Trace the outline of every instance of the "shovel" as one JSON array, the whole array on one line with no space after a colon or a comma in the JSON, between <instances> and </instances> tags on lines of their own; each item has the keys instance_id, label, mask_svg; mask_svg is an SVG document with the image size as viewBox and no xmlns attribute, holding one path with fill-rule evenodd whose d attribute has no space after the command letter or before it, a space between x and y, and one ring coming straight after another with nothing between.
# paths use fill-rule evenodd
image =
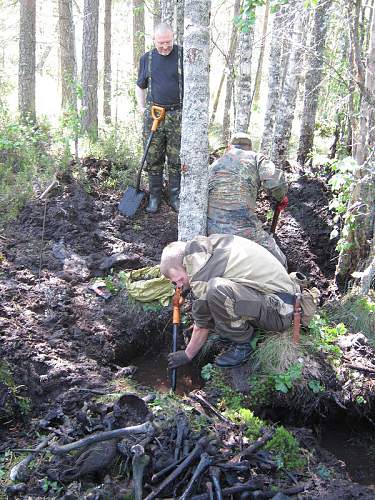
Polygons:
<instances>
[{"instance_id":1,"label":"shovel","mask_svg":"<svg viewBox=\"0 0 375 500\"><path fill-rule=\"evenodd\" d=\"M180 307L184 299L181 296L181 289L176 287L175 293L172 300L172 306L173 310L172 315L173 335L172 346L172 352L177 352L177 339L181 320L180 313ZM175 392L177 383L177 370L176 368L171 371L171 388L173 392Z\"/></svg>"},{"instance_id":2,"label":"shovel","mask_svg":"<svg viewBox=\"0 0 375 500\"><path fill-rule=\"evenodd\" d=\"M140 168L137 175L136 187L129 186L126 190L119 204L119 211L124 215L128 217L133 217L140 205L145 195L140 189L141 174L153 136L159 125L165 116L165 108L157 106L151 106L151 115L153 119L153 122L150 135L146 144Z\"/></svg>"}]
</instances>

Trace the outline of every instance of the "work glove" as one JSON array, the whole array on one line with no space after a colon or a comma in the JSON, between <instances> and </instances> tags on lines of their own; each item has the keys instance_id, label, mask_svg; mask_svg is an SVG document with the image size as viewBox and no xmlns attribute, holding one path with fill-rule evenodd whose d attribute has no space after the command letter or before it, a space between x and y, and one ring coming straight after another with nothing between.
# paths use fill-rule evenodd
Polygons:
<instances>
[{"instance_id":1,"label":"work glove","mask_svg":"<svg viewBox=\"0 0 375 500\"><path fill-rule=\"evenodd\" d=\"M288 205L288 203L289 201L287 196L284 196L284 197L281 201L277 203L276 209L280 212L285 209Z\"/></svg>"},{"instance_id":2,"label":"work glove","mask_svg":"<svg viewBox=\"0 0 375 500\"><path fill-rule=\"evenodd\" d=\"M190 362L190 360L186 354L184 349L179 351L168 354L168 370L171 370L177 368L186 364Z\"/></svg>"}]
</instances>

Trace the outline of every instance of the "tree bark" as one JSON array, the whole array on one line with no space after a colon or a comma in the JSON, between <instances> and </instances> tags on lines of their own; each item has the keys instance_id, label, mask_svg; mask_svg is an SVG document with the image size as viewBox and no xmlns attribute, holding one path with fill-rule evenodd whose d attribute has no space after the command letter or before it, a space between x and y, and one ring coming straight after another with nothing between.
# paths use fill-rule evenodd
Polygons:
<instances>
[{"instance_id":1,"label":"tree bark","mask_svg":"<svg viewBox=\"0 0 375 500\"><path fill-rule=\"evenodd\" d=\"M222 89L225 78L225 72L223 71L221 76L218 88L215 99L213 105L212 112L210 120L210 126L214 123L218 106Z\"/></svg>"},{"instance_id":2,"label":"tree bark","mask_svg":"<svg viewBox=\"0 0 375 500\"><path fill-rule=\"evenodd\" d=\"M182 177L178 226L179 239L186 241L199 234L206 234L206 227L208 192L208 165L209 161L208 142L209 65L210 27L210 13L211 5L210 0L185 0L184 55L184 103L182 117L181 157L182 169Z\"/></svg>"},{"instance_id":3,"label":"tree bark","mask_svg":"<svg viewBox=\"0 0 375 500\"><path fill-rule=\"evenodd\" d=\"M285 16L286 8L282 7L276 14L273 21L271 45L269 59L268 84L268 93L261 147L262 152L268 156L271 152L275 121L276 112L280 95L281 76L282 70L281 66L282 44L281 42L282 38L283 24Z\"/></svg>"},{"instance_id":4,"label":"tree bark","mask_svg":"<svg viewBox=\"0 0 375 500\"><path fill-rule=\"evenodd\" d=\"M234 61L236 52L238 36L238 29L235 24L233 19L232 24L232 29L227 60L227 68L228 72L227 75L226 96L225 100L223 120L222 140L225 144L229 141L230 131L230 118L231 106L234 86L235 72L234 74L235 63ZM238 17L240 10L240 6L241 0L235 0L234 7L233 17Z\"/></svg>"},{"instance_id":5,"label":"tree bark","mask_svg":"<svg viewBox=\"0 0 375 500\"><path fill-rule=\"evenodd\" d=\"M261 44L258 62L255 80L254 86L254 90L253 94L252 103L256 105L259 100L260 94L260 86L262 78L262 73L266 43L268 26L269 15L270 5L270 0L266 0L264 17L263 22L262 35Z\"/></svg>"},{"instance_id":6,"label":"tree bark","mask_svg":"<svg viewBox=\"0 0 375 500\"><path fill-rule=\"evenodd\" d=\"M169 24L174 30L174 13L175 1L173 0L160 0L161 20L161 21L166 23Z\"/></svg>"},{"instance_id":7,"label":"tree bark","mask_svg":"<svg viewBox=\"0 0 375 500\"><path fill-rule=\"evenodd\" d=\"M103 86L103 115L105 123L110 124L111 122L111 89L112 85L111 62L111 46L112 40L111 36L112 22L112 0L105 0L105 7L104 30L104 63Z\"/></svg>"},{"instance_id":8,"label":"tree bark","mask_svg":"<svg viewBox=\"0 0 375 500\"><path fill-rule=\"evenodd\" d=\"M311 42L309 49L304 91L304 101L300 132L300 137L297 159L302 165L306 162L313 147L315 122L318 104L318 99L320 91L320 86L323 76L323 55L328 24L330 4L324 0L320 0L315 10L314 17L314 24Z\"/></svg>"},{"instance_id":9,"label":"tree bark","mask_svg":"<svg viewBox=\"0 0 375 500\"><path fill-rule=\"evenodd\" d=\"M145 50L145 21L144 0L133 0L133 64L135 71L137 70L140 58L144 54Z\"/></svg>"},{"instance_id":10,"label":"tree bark","mask_svg":"<svg viewBox=\"0 0 375 500\"><path fill-rule=\"evenodd\" d=\"M90 135L92 139L96 140L98 131L98 99L97 95L98 87L98 32L99 10L99 0L84 0L84 16L83 29L82 52L82 108L83 112L82 123L82 130Z\"/></svg>"},{"instance_id":11,"label":"tree bark","mask_svg":"<svg viewBox=\"0 0 375 500\"><path fill-rule=\"evenodd\" d=\"M72 0L59 0L58 4L59 12L59 35L60 57L61 89L61 102L63 110L70 110L77 111L77 97L76 92L77 70L76 59L75 36L75 29L73 17L73 9Z\"/></svg>"},{"instance_id":12,"label":"tree bark","mask_svg":"<svg viewBox=\"0 0 375 500\"><path fill-rule=\"evenodd\" d=\"M177 44L182 45L183 45L184 25L184 1L182 0L176 0L176 40Z\"/></svg>"},{"instance_id":13,"label":"tree bark","mask_svg":"<svg viewBox=\"0 0 375 500\"><path fill-rule=\"evenodd\" d=\"M250 120L252 95L251 90L251 70L252 50L254 39L254 31L252 26L246 31L241 31L239 35L238 54L239 52L239 72L237 84L236 101L236 111L234 129L235 132L242 132L247 133Z\"/></svg>"},{"instance_id":14,"label":"tree bark","mask_svg":"<svg viewBox=\"0 0 375 500\"><path fill-rule=\"evenodd\" d=\"M36 55L36 0L20 0L20 20L19 43L19 57L18 80L18 105L20 114L23 120L28 120L35 121L36 117L35 102L35 77Z\"/></svg>"},{"instance_id":15,"label":"tree bark","mask_svg":"<svg viewBox=\"0 0 375 500\"><path fill-rule=\"evenodd\" d=\"M295 13L293 25L293 31L292 44L289 62L277 112L275 126L275 130L271 157L274 162L282 166L287 157L292 125L303 64L303 40L304 22L306 17L306 13L302 11L302 4L296 3L298 9Z\"/></svg>"}]
</instances>

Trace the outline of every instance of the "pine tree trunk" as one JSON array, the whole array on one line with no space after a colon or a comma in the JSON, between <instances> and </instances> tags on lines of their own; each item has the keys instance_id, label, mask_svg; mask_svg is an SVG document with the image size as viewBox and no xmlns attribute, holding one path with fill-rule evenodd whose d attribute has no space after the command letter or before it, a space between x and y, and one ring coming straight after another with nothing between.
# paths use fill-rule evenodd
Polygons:
<instances>
[{"instance_id":1,"label":"pine tree trunk","mask_svg":"<svg viewBox=\"0 0 375 500\"><path fill-rule=\"evenodd\" d=\"M305 81L303 114L302 115L298 153L297 159L301 164L305 163L313 147L315 123L321 82L323 75L323 55L328 24L330 4L324 0L319 0L318 6L316 7L314 15L314 23L313 32L309 49L308 63Z\"/></svg>"},{"instance_id":2,"label":"pine tree trunk","mask_svg":"<svg viewBox=\"0 0 375 500\"><path fill-rule=\"evenodd\" d=\"M234 19L232 22L232 29L227 60L227 66L228 72L227 76L226 95L224 109L223 121L222 140L225 144L229 141L230 131L230 116L234 85L235 74L234 70L235 66L235 62L234 61L237 47L238 33L238 29L235 24ZM241 0L235 0L233 18L238 17L240 10L240 6Z\"/></svg>"},{"instance_id":3,"label":"pine tree trunk","mask_svg":"<svg viewBox=\"0 0 375 500\"><path fill-rule=\"evenodd\" d=\"M23 119L28 120L35 121L36 117L35 104L35 73L36 57L35 53L36 49L36 0L20 0L20 20L19 43L19 57L18 80L18 105L20 114Z\"/></svg>"},{"instance_id":4,"label":"pine tree trunk","mask_svg":"<svg viewBox=\"0 0 375 500\"><path fill-rule=\"evenodd\" d=\"M271 152L276 112L279 100L280 94L281 75L282 71L281 65L282 45L279 40L282 40L283 22L285 15L285 6L277 11L273 21L271 45L269 59L268 84L268 93L261 147L262 152L268 156Z\"/></svg>"},{"instance_id":5,"label":"pine tree trunk","mask_svg":"<svg viewBox=\"0 0 375 500\"><path fill-rule=\"evenodd\" d=\"M209 82L210 13L210 0L185 0L184 58L184 102L182 118L181 160L182 166L182 180L178 226L179 239L186 241L199 234L206 234L206 227L208 192L208 164L209 160L208 141Z\"/></svg>"},{"instance_id":6,"label":"pine tree trunk","mask_svg":"<svg viewBox=\"0 0 375 500\"><path fill-rule=\"evenodd\" d=\"M96 139L98 130L98 99L97 95L98 89L98 32L99 10L99 0L84 0L84 17L83 28L82 51L82 107L83 111L82 124L82 130L90 135L92 139Z\"/></svg>"},{"instance_id":7,"label":"pine tree trunk","mask_svg":"<svg viewBox=\"0 0 375 500\"><path fill-rule=\"evenodd\" d=\"M77 97L76 92L77 70L76 60L75 37L75 29L73 17L73 9L72 0L59 0L58 4L59 12L59 34L60 56L61 90L62 90L61 97L62 108L65 110L77 111Z\"/></svg>"},{"instance_id":8,"label":"pine tree trunk","mask_svg":"<svg viewBox=\"0 0 375 500\"><path fill-rule=\"evenodd\" d=\"M236 113L234 125L234 131L247 133L249 125L250 119L252 95L251 90L251 71L252 49L254 38L254 32L253 27L250 27L247 32L241 31L239 35L239 42L238 46L239 58L239 73L237 82L236 103Z\"/></svg>"},{"instance_id":9,"label":"pine tree trunk","mask_svg":"<svg viewBox=\"0 0 375 500\"><path fill-rule=\"evenodd\" d=\"M105 123L110 124L111 122L111 89L112 85L111 62L111 46L112 38L111 40L112 16L112 0L105 0L105 8L104 31L104 63L103 86L103 115Z\"/></svg>"},{"instance_id":10,"label":"pine tree trunk","mask_svg":"<svg viewBox=\"0 0 375 500\"><path fill-rule=\"evenodd\" d=\"M296 11L293 26L293 33L291 50L284 83L277 112L275 124L275 129L271 157L274 162L280 165L283 165L287 157L290 138L300 79L303 66L303 54L304 22L307 14L300 8ZM302 7L298 3L297 7Z\"/></svg>"},{"instance_id":11,"label":"pine tree trunk","mask_svg":"<svg viewBox=\"0 0 375 500\"><path fill-rule=\"evenodd\" d=\"M260 86L262 78L262 73L266 43L268 26L269 15L270 5L270 0L266 0L264 17L263 22L262 36L261 45L258 62L255 80L254 87L252 102L253 104L257 104L259 100L260 94Z\"/></svg>"},{"instance_id":12,"label":"pine tree trunk","mask_svg":"<svg viewBox=\"0 0 375 500\"><path fill-rule=\"evenodd\" d=\"M145 21L144 0L133 0L133 65L135 70L137 70L141 56L145 53Z\"/></svg>"}]
</instances>

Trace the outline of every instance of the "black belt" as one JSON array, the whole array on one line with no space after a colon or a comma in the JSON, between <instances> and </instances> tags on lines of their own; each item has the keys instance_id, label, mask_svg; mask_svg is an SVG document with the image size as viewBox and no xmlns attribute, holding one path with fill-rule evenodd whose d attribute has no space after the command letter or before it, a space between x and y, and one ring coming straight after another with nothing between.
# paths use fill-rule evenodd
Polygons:
<instances>
[{"instance_id":1,"label":"black belt","mask_svg":"<svg viewBox=\"0 0 375 500\"><path fill-rule=\"evenodd\" d=\"M294 305L296 300L296 299L295 295L287 293L288 292L275 292L275 295L279 297L283 302L290 305Z\"/></svg>"},{"instance_id":2,"label":"black belt","mask_svg":"<svg viewBox=\"0 0 375 500\"><path fill-rule=\"evenodd\" d=\"M182 106L180 104L166 105L162 105L154 103L153 104L153 105L158 106L163 108L167 111L178 111L182 109Z\"/></svg>"}]
</instances>

